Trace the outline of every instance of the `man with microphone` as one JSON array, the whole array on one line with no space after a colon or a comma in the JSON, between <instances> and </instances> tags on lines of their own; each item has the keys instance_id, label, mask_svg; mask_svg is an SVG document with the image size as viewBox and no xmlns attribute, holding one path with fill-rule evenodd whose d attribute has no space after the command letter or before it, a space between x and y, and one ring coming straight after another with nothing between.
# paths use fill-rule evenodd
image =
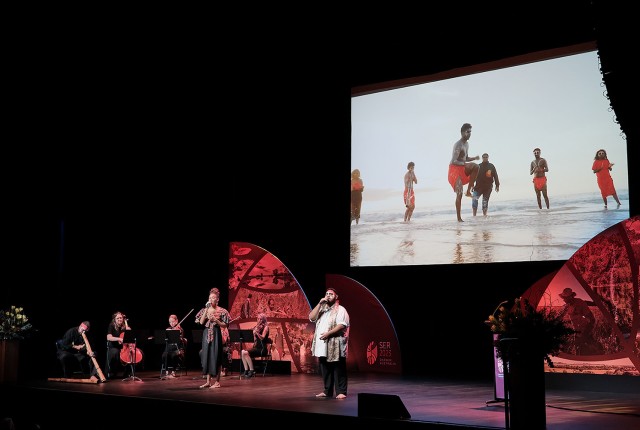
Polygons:
<instances>
[{"instance_id":1,"label":"man with microphone","mask_svg":"<svg viewBox=\"0 0 640 430\"><path fill-rule=\"evenodd\" d=\"M309 314L309 321L317 323L311 348L312 355L319 358L319 365L325 389L315 397L322 398L333 397L335 387L336 399L345 399L347 395L347 387L348 383L346 362L348 350L349 325L349 316L347 310L339 304L337 291L333 287L328 287L324 296Z\"/></svg>"}]
</instances>

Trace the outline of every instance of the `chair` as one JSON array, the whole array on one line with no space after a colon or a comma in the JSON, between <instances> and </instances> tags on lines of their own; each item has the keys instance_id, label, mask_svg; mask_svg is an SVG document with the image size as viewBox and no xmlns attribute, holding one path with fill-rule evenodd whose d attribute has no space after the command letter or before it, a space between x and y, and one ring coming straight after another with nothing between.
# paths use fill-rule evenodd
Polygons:
<instances>
[{"instance_id":1,"label":"chair","mask_svg":"<svg viewBox=\"0 0 640 430\"><path fill-rule=\"evenodd\" d=\"M181 337L179 331L175 330L166 330L165 345L165 349L162 355L162 361L160 374L160 378L163 379L174 373L179 372L183 375L187 375L186 357L187 339ZM174 367L170 364L168 355L172 352L175 352L178 351L178 357L176 366Z\"/></svg>"},{"instance_id":2,"label":"chair","mask_svg":"<svg viewBox=\"0 0 640 430\"><path fill-rule=\"evenodd\" d=\"M61 359L59 353L61 349L61 339L55 341L55 348L56 360L59 364L62 371L63 376L64 376L65 370L65 365Z\"/></svg>"},{"instance_id":3,"label":"chair","mask_svg":"<svg viewBox=\"0 0 640 430\"><path fill-rule=\"evenodd\" d=\"M77 362L73 365L75 369L70 373L70 369L66 369L67 365L71 365L70 364L68 359L66 364L59 354L64 350L62 344L62 339L55 340L56 352L56 359L60 364L64 378L69 378L84 377L86 374L77 360L73 360Z\"/></svg>"},{"instance_id":4,"label":"chair","mask_svg":"<svg viewBox=\"0 0 640 430\"><path fill-rule=\"evenodd\" d=\"M111 370L110 355L110 341L106 340L106 347L105 368L105 374L108 379L112 376Z\"/></svg>"},{"instance_id":5,"label":"chair","mask_svg":"<svg viewBox=\"0 0 640 430\"><path fill-rule=\"evenodd\" d=\"M106 342L105 359L104 367L105 371L105 377L108 379L113 379L118 372L124 372L125 365L121 364L120 355L120 350L117 350L114 352L118 357L112 356L111 347L111 341L107 340ZM112 364L114 365L112 369Z\"/></svg>"},{"instance_id":6,"label":"chair","mask_svg":"<svg viewBox=\"0 0 640 430\"><path fill-rule=\"evenodd\" d=\"M272 354L273 342L268 338L264 351L263 355L254 358L254 369L257 371L262 370L262 376L264 377L266 373L269 364L272 360Z\"/></svg>"},{"instance_id":7,"label":"chair","mask_svg":"<svg viewBox=\"0 0 640 430\"><path fill-rule=\"evenodd\" d=\"M175 367L168 363L168 357L166 354L166 350L163 354L163 358L161 366L160 374L160 378L164 379L168 377L173 373L175 374L180 373L180 375L185 376L188 374L186 363L186 350L182 348L182 352L177 364Z\"/></svg>"}]
</instances>

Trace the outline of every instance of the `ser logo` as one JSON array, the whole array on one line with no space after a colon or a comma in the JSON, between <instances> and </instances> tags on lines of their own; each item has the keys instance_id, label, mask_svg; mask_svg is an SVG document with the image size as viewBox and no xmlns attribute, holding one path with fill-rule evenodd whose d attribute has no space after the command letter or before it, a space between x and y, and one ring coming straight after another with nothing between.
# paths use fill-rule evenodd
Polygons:
<instances>
[{"instance_id":1,"label":"ser logo","mask_svg":"<svg viewBox=\"0 0 640 430\"><path fill-rule=\"evenodd\" d=\"M385 341L376 342L372 341L368 344L366 352L367 362L370 366L371 365L375 364L379 358L386 357L391 357L391 342Z\"/></svg>"},{"instance_id":2,"label":"ser logo","mask_svg":"<svg viewBox=\"0 0 640 430\"><path fill-rule=\"evenodd\" d=\"M372 341L368 344L366 352L367 359L367 363L370 365L374 364L377 360L378 356L378 349L376 343Z\"/></svg>"}]
</instances>

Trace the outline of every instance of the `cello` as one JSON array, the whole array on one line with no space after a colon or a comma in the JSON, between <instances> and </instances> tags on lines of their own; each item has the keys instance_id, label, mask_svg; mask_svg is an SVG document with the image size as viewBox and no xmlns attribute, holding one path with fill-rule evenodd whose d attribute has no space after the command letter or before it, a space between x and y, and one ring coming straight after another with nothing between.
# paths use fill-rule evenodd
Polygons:
<instances>
[{"instance_id":1,"label":"cello","mask_svg":"<svg viewBox=\"0 0 640 430\"><path fill-rule=\"evenodd\" d=\"M124 343L124 336L126 331L130 330L128 323L128 319L125 318L125 331L120 333L120 337L123 341L123 346L120 352L120 359L122 364L125 365L138 364L143 358L143 354L141 350L136 347L136 343Z\"/></svg>"}]
</instances>

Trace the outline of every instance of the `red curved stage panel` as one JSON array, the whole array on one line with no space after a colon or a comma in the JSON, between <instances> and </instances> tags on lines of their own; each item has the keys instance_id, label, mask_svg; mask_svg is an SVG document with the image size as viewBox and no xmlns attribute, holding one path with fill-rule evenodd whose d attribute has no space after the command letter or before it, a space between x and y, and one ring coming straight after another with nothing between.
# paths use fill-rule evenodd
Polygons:
<instances>
[{"instance_id":1,"label":"red curved stage panel","mask_svg":"<svg viewBox=\"0 0 640 430\"><path fill-rule=\"evenodd\" d=\"M326 286L336 288L339 292L340 304L346 308L349 314L351 326L349 343L348 366L354 370L368 372L393 373L398 374L402 373L401 351L395 329L384 307L370 290L354 280L345 276L329 274L326 277Z\"/></svg>"},{"instance_id":2,"label":"red curved stage panel","mask_svg":"<svg viewBox=\"0 0 640 430\"><path fill-rule=\"evenodd\" d=\"M273 359L290 361L292 372L317 373L317 364L311 355L310 347L315 326L309 320L310 304L298 282L284 264L274 255L260 247L249 243L234 242L230 244L229 265L229 311L240 329L252 329L256 324L256 318L259 313L266 313L270 328L270 337L274 342ZM241 310L249 295L249 316L242 316Z\"/></svg>"},{"instance_id":3,"label":"red curved stage panel","mask_svg":"<svg viewBox=\"0 0 640 430\"><path fill-rule=\"evenodd\" d=\"M640 298L639 275L640 253L640 217L633 217L607 228L584 245L555 273L547 276L535 284L523 295L539 307L549 307L561 311L576 330L580 331L553 361L556 366L546 371L570 373L590 373L616 375L640 375ZM578 300L571 303L565 303L564 296ZM587 323L592 314L595 321L591 324Z\"/></svg>"},{"instance_id":4,"label":"red curved stage panel","mask_svg":"<svg viewBox=\"0 0 640 430\"><path fill-rule=\"evenodd\" d=\"M229 265L229 311L237 327L230 328L251 329L255 326L257 314L266 313L270 327L270 336L274 341L273 359L290 361L292 372L317 373L317 360L311 356L310 346L316 326L307 319L312 308L306 295L294 276L280 260L265 249L249 243L234 242L230 244ZM347 365L351 371L402 373L401 354L395 329L384 307L368 289L352 279L339 275L326 275L326 284L339 290L339 300L349 313L351 324ZM242 308L248 301L249 315L243 314Z\"/></svg>"}]
</instances>

